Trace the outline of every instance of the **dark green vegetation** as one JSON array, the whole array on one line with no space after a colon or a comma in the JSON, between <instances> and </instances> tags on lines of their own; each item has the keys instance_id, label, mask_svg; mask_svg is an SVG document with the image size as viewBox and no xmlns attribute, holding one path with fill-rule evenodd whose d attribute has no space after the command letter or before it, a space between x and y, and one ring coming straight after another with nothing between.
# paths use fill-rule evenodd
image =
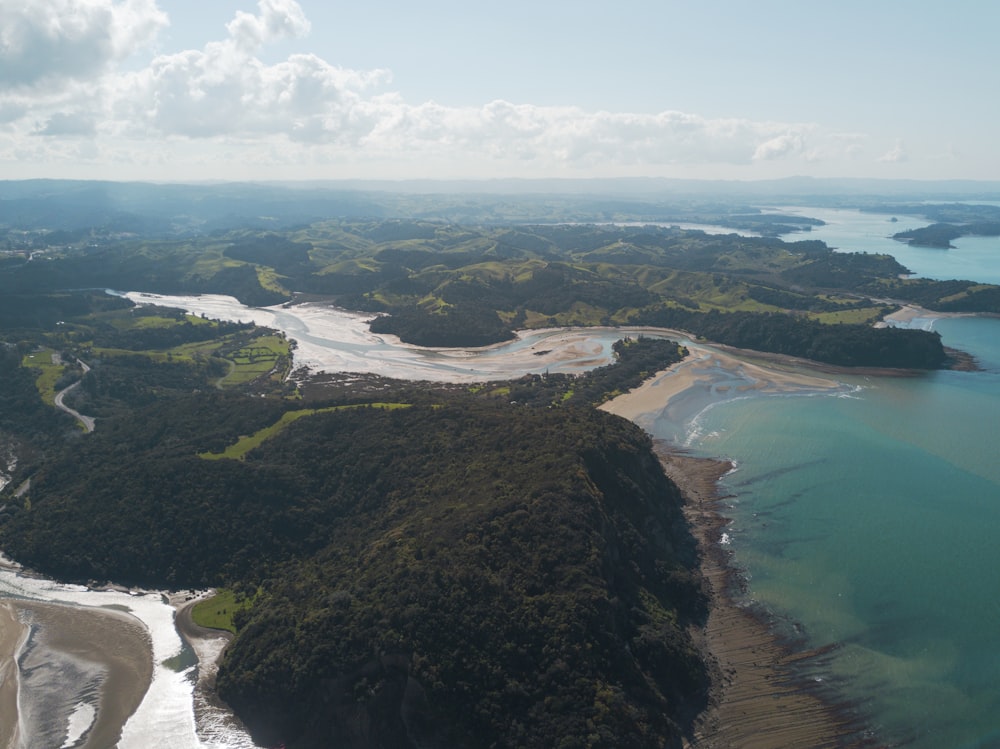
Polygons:
<instances>
[{"instance_id":1,"label":"dark green vegetation","mask_svg":"<svg viewBox=\"0 0 1000 749\"><path fill-rule=\"evenodd\" d=\"M363 738L400 746L407 735L416 745L489 746L622 745L661 746L679 734L675 722L698 705L707 685L704 669L683 628L702 611L693 548L684 533L676 490L663 479L641 433L595 411L532 411L512 417L508 409L466 407L423 411L413 409L359 419L324 418L311 429L307 444L284 439L265 460L288 461L290 449L321 472L340 512L325 545L306 563L291 563L266 581L266 600L237 621L241 632L219 676L219 693L270 740L326 746L357 745Z\"/></svg>"},{"instance_id":2,"label":"dark green vegetation","mask_svg":"<svg viewBox=\"0 0 1000 749\"><path fill-rule=\"evenodd\" d=\"M135 307L130 301L95 291L10 294L0 299L0 329L10 345L26 357L51 361L54 352L69 372L50 382L39 366L34 369L43 399L51 403L55 391L78 379L82 385L72 392L68 402L83 412L100 417L146 404L166 395L187 395L195 390L220 387L260 393L278 393L286 391L285 379L291 364L290 343L282 337L252 325L210 321L175 310L151 306ZM85 375L75 363L83 359L91 369Z\"/></svg>"},{"instance_id":3,"label":"dark green vegetation","mask_svg":"<svg viewBox=\"0 0 1000 749\"><path fill-rule=\"evenodd\" d=\"M218 689L262 741L291 747L360 746L661 746L674 744L705 699L708 673L686 630L706 614L695 549L680 512L680 495L660 470L647 437L634 425L590 407L612 389L629 387L684 354L670 341L643 338L618 344L619 362L583 377L537 377L472 392L398 385L365 408L366 393L347 388L302 406L302 401L255 397L209 388L193 395L155 387L144 405L111 409L93 435L68 438L64 421L46 406L12 347L2 361L20 384L18 401L2 414L15 431L40 414L53 414L53 428L31 440L42 459L20 469L16 481L30 474L31 490L20 498L6 497L0 539L6 552L36 568L67 579L104 579L158 586L228 585L235 595L201 612L219 626L232 614L238 633L219 676ZM288 413L298 414L236 460L201 459L281 423ZM168 361L150 361L151 369L171 367Z\"/></svg>"},{"instance_id":4,"label":"dark green vegetation","mask_svg":"<svg viewBox=\"0 0 1000 749\"><path fill-rule=\"evenodd\" d=\"M934 224L929 226L907 231L894 233L893 238L899 241L904 241L908 244L916 246L946 249L952 248L951 241L961 237L965 232L959 227L949 224Z\"/></svg>"},{"instance_id":5,"label":"dark green vegetation","mask_svg":"<svg viewBox=\"0 0 1000 749\"><path fill-rule=\"evenodd\" d=\"M262 741L294 747L675 746L706 698L707 670L686 632L706 615L695 549L680 512L680 497L655 460L648 438L636 427L592 407L685 355L674 342L645 337L616 344L617 363L582 376L535 376L468 389L343 378L291 388L286 382L290 345L271 331L146 307L92 289L227 293L253 305L319 298L381 314L372 327L422 344L469 345L504 340L516 327L623 324L677 327L719 342L851 365L938 367L945 358L937 335L870 326L899 300L998 310L998 287L899 279L905 270L887 256L833 253L821 243L721 236L652 226L454 224L425 218L344 220L210 231L162 217L158 238L122 235L121 196L108 195L107 225L81 233L66 213L65 225L6 232L11 252L0 259L0 449L19 458L0 502L0 547L20 561L59 577L175 587L225 586L232 596L200 612L237 633L217 686ZM70 405L99 419L96 432L84 436L72 418L49 405L55 390L80 379ZM26 196L1 207L31 217L41 207ZM245 191L214 204L261 210ZM780 221L732 209L732 220ZM636 207L602 204L612 217ZM487 203L471 200L469 212L480 216Z\"/></svg>"},{"instance_id":6,"label":"dark green vegetation","mask_svg":"<svg viewBox=\"0 0 1000 749\"><path fill-rule=\"evenodd\" d=\"M833 252L821 242L723 236L651 226L554 225L474 227L402 218L392 221L344 221L320 223L285 232L234 231L180 241L125 240L93 247L61 247L10 263L0 275L0 292L21 293L28 289L54 294L67 287L123 288L166 293L228 293L251 305L280 303L296 298L324 298L347 308L383 314L372 322L374 332L395 334L412 343L441 346L476 346L509 339L514 329L557 325L678 324L690 332L737 346L817 359L831 364L936 368L946 360L935 334L871 328L871 324L893 308L890 300L917 301L933 309L1000 310L994 287L968 284L961 290L936 282L899 278L907 270L887 256Z\"/></svg>"},{"instance_id":7,"label":"dark green vegetation","mask_svg":"<svg viewBox=\"0 0 1000 749\"><path fill-rule=\"evenodd\" d=\"M1000 236L1000 222L979 222L961 225L957 225L942 223L934 224L930 226L894 234L892 238L917 246L947 249L953 248L951 241L965 236Z\"/></svg>"}]
</instances>

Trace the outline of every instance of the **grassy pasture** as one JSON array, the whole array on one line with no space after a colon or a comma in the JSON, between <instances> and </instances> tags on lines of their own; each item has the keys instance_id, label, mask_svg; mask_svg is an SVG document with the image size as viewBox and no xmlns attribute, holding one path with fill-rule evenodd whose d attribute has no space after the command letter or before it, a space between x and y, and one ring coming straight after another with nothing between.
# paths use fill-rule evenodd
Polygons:
<instances>
[{"instance_id":1,"label":"grassy pasture","mask_svg":"<svg viewBox=\"0 0 1000 749\"><path fill-rule=\"evenodd\" d=\"M230 372L217 383L222 387L242 385L255 380L271 372L283 358L287 363L290 357L289 343L285 338L275 335L267 335L256 338L249 344L234 351L215 354L231 363ZM275 373L280 378L284 378L284 370Z\"/></svg>"},{"instance_id":2,"label":"grassy pasture","mask_svg":"<svg viewBox=\"0 0 1000 749\"><path fill-rule=\"evenodd\" d=\"M269 439L277 435L291 424L301 418L318 414L350 409L365 408L375 408L389 410L410 407L411 404L374 402L376 403L335 406L318 409L301 409L284 413L277 422L250 435L244 436L228 447L222 453L199 453L198 457L208 460L230 459L237 460L242 460L248 452L259 446Z\"/></svg>"},{"instance_id":3,"label":"grassy pasture","mask_svg":"<svg viewBox=\"0 0 1000 749\"><path fill-rule=\"evenodd\" d=\"M22 358L22 365L37 371L36 386L44 402L50 406L54 405L56 392L56 384L65 371L67 366L55 362L59 355L50 348L44 348L27 355Z\"/></svg>"},{"instance_id":4,"label":"grassy pasture","mask_svg":"<svg viewBox=\"0 0 1000 749\"><path fill-rule=\"evenodd\" d=\"M249 601L237 602L235 594L231 589L220 589L211 597L196 603L192 609L192 618L196 625L208 628L228 631L235 634L236 629L233 619L237 610L249 606Z\"/></svg>"}]
</instances>

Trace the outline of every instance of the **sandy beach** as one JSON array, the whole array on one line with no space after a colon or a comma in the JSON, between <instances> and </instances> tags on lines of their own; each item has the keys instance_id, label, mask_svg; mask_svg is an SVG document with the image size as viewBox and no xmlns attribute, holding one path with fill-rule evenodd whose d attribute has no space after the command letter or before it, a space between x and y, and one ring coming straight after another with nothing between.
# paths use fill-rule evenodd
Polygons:
<instances>
[{"instance_id":1,"label":"sandy beach","mask_svg":"<svg viewBox=\"0 0 1000 749\"><path fill-rule=\"evenodd\" d=\"M835 380L818 374L812 375L794 369L795 361L786 357L783 361L777 358L756 363L747 356L738 356L719 347L709 348L693 344L687 346L690 353L684 360L655 374L638 387L602 405L601 409L633 421L652 412L662 410L673 398L685 395L697 390L706 390L715 386L716 374L723 371L734 374L745 382L736 386L739 390L769 393L785 393L812 390L832 390L843 386Z\"/></svg>"},{"instance_id":2,"label":"sandy beach","mask_svg":"<svg viewBox=\"0 0 1000 749\"><path fill-rule=\"evenodd\" d=\"M824 653L803 650L794 643L783 641L761 613L744 604L739 579L720 540L726 524L718 482L733 466L727 461L693 457L661 442L656 449L666 473L681 490L686 500L685 513L699 545L702 569L711 593L710 613L704 629L694 633L712 663L714 685L709 708L700 718L686 745L692 749L766 749L871 746L849 706L835 705L817 684L797 675L795 665L810 660L817 664ZM643 385L602 406L604 410L640 423L652 413L666 409L672 400L690 397L692 392L717 387L721 371L739 375L740 388L777 393L839 388L843 385L820 374L813 375L795 369L796 361L778 359L759 364L733 354L694 345L688 358L648 379Z\"/></svg>"},{"instance_id":3,"label":"sandy beach","mask_svg":"<svg viewBox=\"0 0 1000 749\"><path fill-rule=\"evenodd\" d=\"M11 599L0 604L0 661L5 679L0 699L0 746L9 746L18 729L17 681L6 677L17 675L13 657L24 647L28 629L25 620L31 622L32 638L43 646L39 656L53 652L93 664L103 672L98 702L90 727L84 726L86 740L82 747L96 749L116 745L124 723L139 705L151 680L153 667L148 634L141 623L133 617L117 611L88 609ZM28 700L33 684L21 683L19 688L28 692Z\"/></svg>"},{"instance_id":4,"label":"sandy beach","mask_svg":"<svg viewBox=\"0 0 1000 749\"><path fill-rule=\"evenodd\" d=\"M14 660L28 630L19 620L16 611L9 601L0 601L0 747L6 748L17 744L17 695L18 687L16 666Z\"/></svg>"}]
</instances>

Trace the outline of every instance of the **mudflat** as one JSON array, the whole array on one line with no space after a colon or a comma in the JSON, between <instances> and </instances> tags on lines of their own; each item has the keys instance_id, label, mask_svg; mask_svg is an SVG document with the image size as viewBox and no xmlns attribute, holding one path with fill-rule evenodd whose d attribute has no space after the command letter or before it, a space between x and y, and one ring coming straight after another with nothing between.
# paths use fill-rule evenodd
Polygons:
<instances>
[{"instance_id":1,"label":"mudflat","mask_svg":"<svg viewBox=\"0 0 1000 749\"><path fill-rule=\"evenodd\" d=\"M15 746L18 735L17 706L18 683L17 667L15 661L16 655L28 631L26 626L20 622L16 610L9 601L0 601L0 747Z\"/></svg>"},{"instance_id":2,"label":"mudflat","mask_svg":"<svg viewBox=\"0 0 1000 749\"><path fill-rule=\"evenodd\" d=\"M30 629L22 621L26 616L31 622L31 637L39 639L47 648L98 664L105 673L93 722L86 733L84 749L102 749L117 744L126 721L139 706L151 682L153 667L149 635L142 623L128 614L106 609L85 608L19 600L0 601L0 670L3 680L0 690L0 747L8 746L18 733L17 692L17 668L14 659Z\"/></svg>"}]
</instances>

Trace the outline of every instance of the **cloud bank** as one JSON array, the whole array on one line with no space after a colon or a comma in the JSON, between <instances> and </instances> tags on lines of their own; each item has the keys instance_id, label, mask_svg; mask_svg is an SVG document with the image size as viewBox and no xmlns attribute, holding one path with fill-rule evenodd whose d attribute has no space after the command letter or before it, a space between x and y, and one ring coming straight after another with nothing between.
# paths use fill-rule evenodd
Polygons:
<instances>
[{"instance_id":1,"label":"cloud bank","mask_svg":"<svg viewBox=\"0 0 1000 749\"><path fill-rule=\"evenodd\" d=\"M145 168L148 173L170 166L194 169L231 166L249 170L285 165L354 168L354 175L391 176L377 170L396 169L399 176L415 176L418 170L450 169L453 177L465 167L505 176L578 175L612 176L616 173L669 174L671 169L709 165L749 166L778 162L804 163L825 156L843 155L845 145L810 123L762 122L737 118L710 118L678 111L651 113L609 112L494 101L475 107L454 107L430 102L410 103L392 89L390 71L343 69L313 54L294 54L275 64L264 64L259 53L270 43L307 37L311 25L296 0L259 0L256 13L238 12L214 40L202 48L140 58L170 20L153 0L0 0L0 162L49 164L114 164Z\"/></svg>"}]
</instances>

